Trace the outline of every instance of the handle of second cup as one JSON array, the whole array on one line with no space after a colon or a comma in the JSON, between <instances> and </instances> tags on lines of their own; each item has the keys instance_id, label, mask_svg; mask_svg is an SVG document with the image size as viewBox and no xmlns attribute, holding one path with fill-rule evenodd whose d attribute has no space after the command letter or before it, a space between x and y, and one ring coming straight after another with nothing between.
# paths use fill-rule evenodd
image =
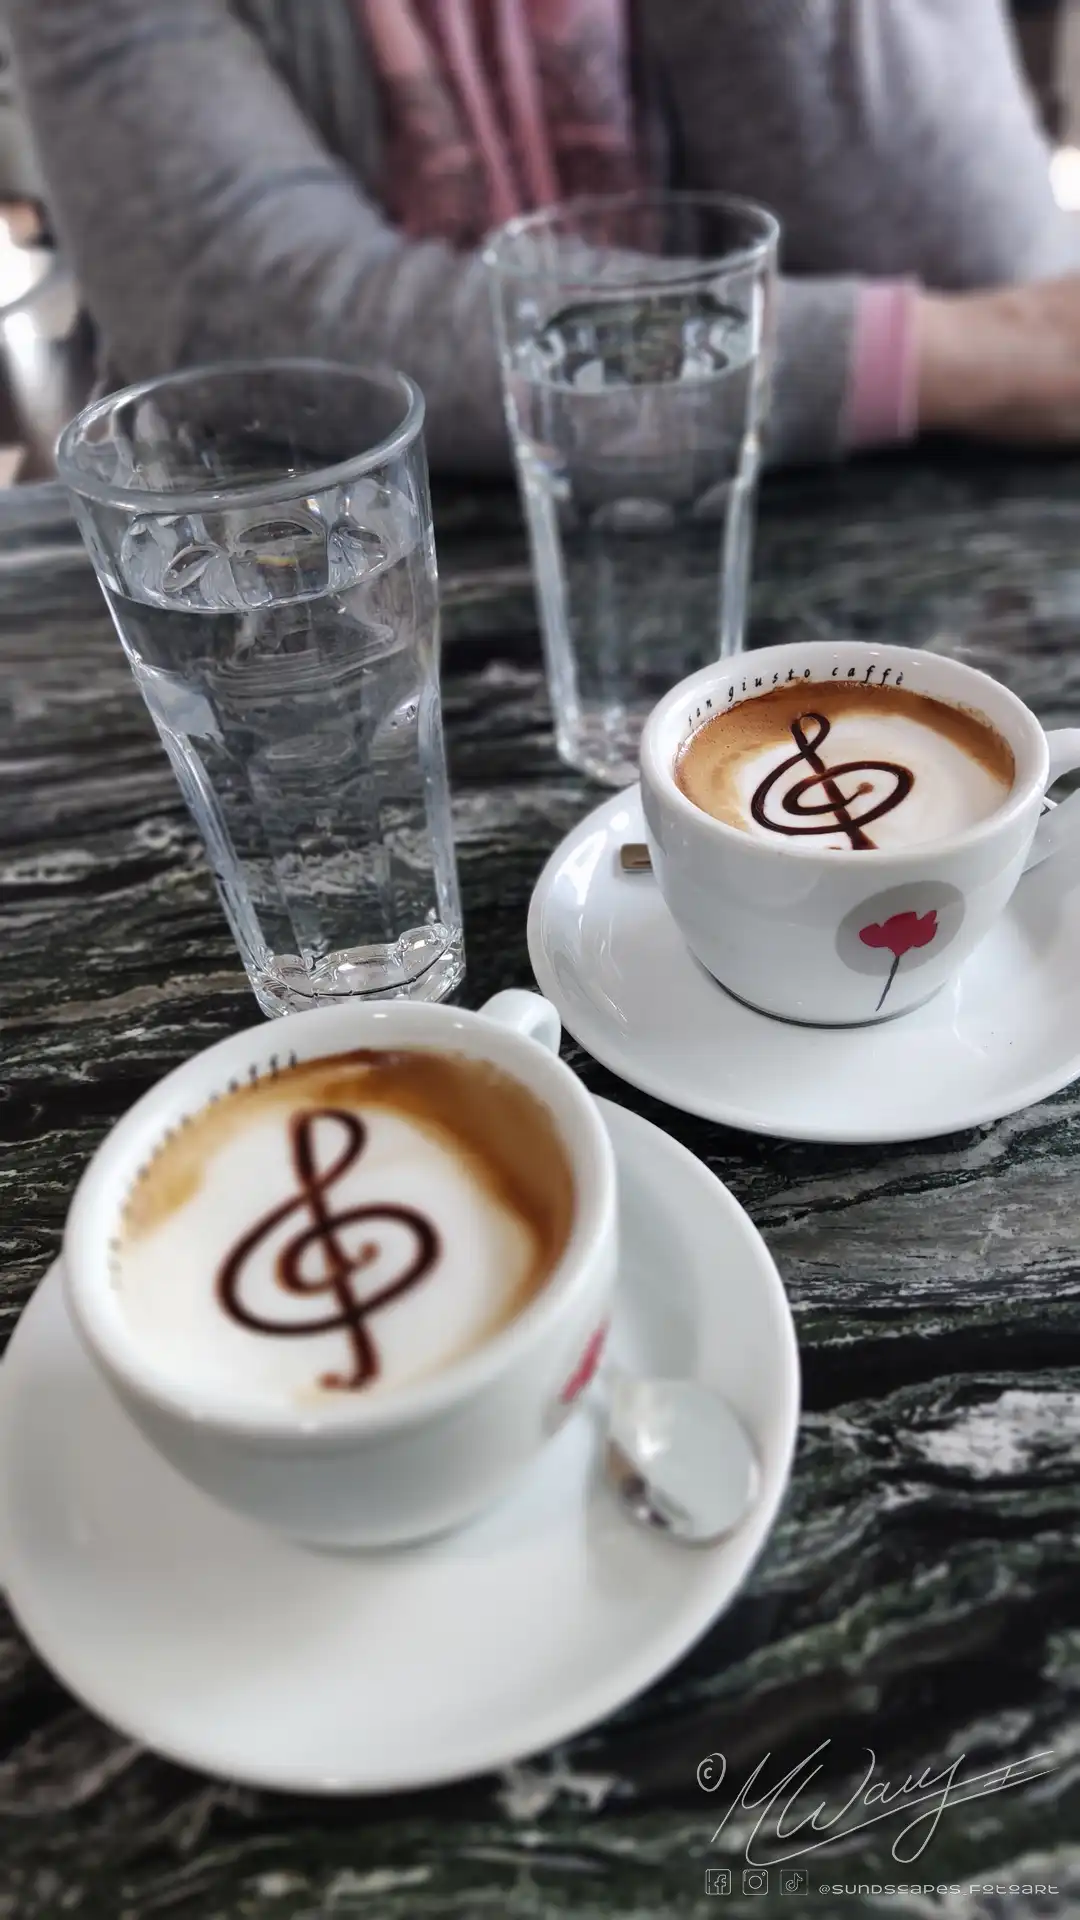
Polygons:
<instances>
[{"instance_id":1,"label":"handle of second cup","mask_svg":"<svg viewBox=\"0 0 1080 1920\"><path fill-rule=\"evenodd\" d=\"M514 989L499 992L480 1009L481 1016L535 1041L553 1053L558 1054L561 1038L561 1022L555 1007L541 996L530 991Z\"/></svg>"}]
</instances>

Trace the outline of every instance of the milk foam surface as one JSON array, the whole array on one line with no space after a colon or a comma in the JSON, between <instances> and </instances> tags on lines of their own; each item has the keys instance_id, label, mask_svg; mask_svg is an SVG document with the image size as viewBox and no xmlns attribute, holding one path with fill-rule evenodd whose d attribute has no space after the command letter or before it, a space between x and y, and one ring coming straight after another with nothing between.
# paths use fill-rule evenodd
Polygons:
<instances>
[{"instance_id":1,"label":"milk foam surface","mask_svg":"<svg viewBox=\"0 0 1080 1920\"><path fill-rule=\"evenodd\" d=\"M134 1194L157 1182L166 1204L132 1205L114 1268L114 1282L130 1329L146 1353L184 1386L229 1394L239 1407L312 1406L351 1397L322 1383L324 1376L348 1374L355 1355L347 1326L285 1337L241 1325L223 1306L217 1280L231 1252L255 1237L240 1271L237 1297L246 1311L274 1326L301 1328L334 1316L339 1306L332 1288L295 1292L282 1285L275 1265L284 1251L312 1228L315 1214L298 1181L288 1104L253 1108L195 1161L195 1174L167 1167L168 1144ZM440 1128L384 1105L365 1110L361 1100L350 1107L366 1131L362 1149L322 1196L337 1243L352 1264L369 1248L369 1258L347 1280L352 1299L366 1301L408 1270L417 1253L418 1233L407 1222L375 1216L352 1224L343 1217L356 1207L402 1207L422 1217L438 1237L434 1260L412 1286L363 1320L378 1355L378 1373L361 1388L364 1400L429 1377L482 1344L528 1305L553 1262L538 1225L469 1150ZM333 1113L313 1109L308 1130L317 1174L324 1175L342 1158L347 1135ZM304 1282L324 1281L329 1271L325 1241L314 1235L296 1254L296 1268ZM294 1197L298 1206L259 1239L258 1224Z\"/></svg>"},{"instance_id":2,"label":"milk foam surface","mask_svg":"<svg viewBox=\"0 0 1080 1920\"><path fill-rule=\"evenodd\" d=\"M878 760L903 765L914 775L912 789L898 806L872 822L867 830L879 850L900 849L951 836L974 825L1001 806L1009 785L940 733L904 715L884 713L879 716L856 714L835 719L820 758L830 767ZM746 832L775 843L780 836L753 818L750 804L763 779L794 754L792 739L759 753L735 770L735 784ZM893 776L868 769L841 775L837 783L856 815L867 812L894 790ZM847 849L851 843L844 833L783 838L786 846ZM783 819L782 796L811 770L802 762L778 783L770 811ZM825 798L819 788L811 797L817 803ZM864 784L871 790L855 798L856 790Z\"/></svg>"}]
</instances>

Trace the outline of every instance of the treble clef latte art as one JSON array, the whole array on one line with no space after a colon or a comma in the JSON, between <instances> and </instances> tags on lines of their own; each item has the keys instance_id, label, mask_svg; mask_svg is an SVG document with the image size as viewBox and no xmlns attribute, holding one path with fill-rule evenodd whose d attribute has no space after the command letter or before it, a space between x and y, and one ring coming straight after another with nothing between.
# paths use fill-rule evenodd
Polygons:
<instances>
[{"instance_id":1,"label":"treble clef latte art","mask_svg":"<svg viewBox=\"0 0 1080 1920\"><path fill-rule=\"evenodd\" d=\"M884 683L896 669L868 663L858 681L816 680L794 674L767 687L750 655L739 687L729 687L726 704L711 713L709 696L674 759L673 774L685 798L715 819L757 838L804 851L893 851L961 832L996 810L1012 785L1015 769L1011 747L983 716L900 684Z\"/></svg>"},{"instance_id":2,"label":"treble clef latte art","mask_svg":"<svg viewBox=\"0 0 1080 1920\"><path fill-rule=\"evenodd\" d=\"M850 760L828 767L818 753L831 732L831 723L823 714L807 712L792 720L789 728L798 751L774 768L755 789L750 804L752 818L763 828L786 836L845 834L853 850L869 850L876 845L864 829L901 805L914 786L914 774L901 764L885 760ZM839 782L870 773L886 776L893 784L880 798L873 782L864 779L846 792ZM811 770L779 796L777 791L787 775L804 766ZM778 800L779 814L773 810Z\"/></svg>"},{"instance_id":3,"label":"treble clef latte art","mask_svg":"<svg viewBox=\"0 0 1080 1920\"><path fill-rule=\"evenodd\" d=\"M236 1322L252 1331L274 1337L304 1337L341 1330L350 1342L352 1362L350 1369L322 1375L318 1384L327 1389L357 1390L371 1382L380 1372L379 1352L367 1324L372 1315L420 1283L438 1260L441 1242L425 1216L407 1206L384 1203L348 1206L334 1213L330 1193L361 1158L367 1142L367 1129L360 1117L343 1109L323 1108L294 1115L289 1122L290 1151L299 1191L267 1214L237 1242L220 1267L216 1288L221 1305ZM295 1215L304 1220L276 1254L273 1277L287 1294L315 1297L329 1294L333 1305L307 1320L272 1319L245 1303L244 1289L252 1257L265 1241ZM404 1228L411 1244L405 1268L371 1294L362 1297L354 1288L357 1277L377 1263L383 1251L378 1227ZM332 1124L344 1138L337 1156L319 1168L316 1131ZM344 1230L371 1227L371 1236L353 1237L352 1252L342 1243Z\"/></svg>"}]
</instances>

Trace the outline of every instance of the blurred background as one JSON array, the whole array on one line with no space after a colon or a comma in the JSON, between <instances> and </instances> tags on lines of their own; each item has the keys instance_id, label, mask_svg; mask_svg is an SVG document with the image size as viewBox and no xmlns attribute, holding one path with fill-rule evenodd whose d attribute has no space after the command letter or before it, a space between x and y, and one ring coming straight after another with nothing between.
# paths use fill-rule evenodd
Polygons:
<instances>
[{"instance_id":1,"label":"blurred background","mask_svg":"<svg viewBox=\"0 0 1080 1920\"><path fill-rule=\"evenodd\" d=\"M86 399L95 377L92 331L80 307L78 289L57 251L45 193L19 100L8 40L6 0L0 0L0 486L31 483L52 474L52 448L60 427ZM1059 203L1080 217L1080 0L1011 0L1022 58L1038 107L1053 143L1052 181Z\"/></svg>"},{"instance_id":2,"label":"blurred background","mask_svg":"<svg viewBox=\"0 0 1080 1920\"><path fill-rule=\"evenodd\" d=\"M48 478L52 470L52 448L61 425L85 400L93 380L93 345L90 326L80 309L78 291L57 252L50 227L45 194L17 93L8 40L6 0L0 0L0 487Z\"/></svg>"}]
</instances>

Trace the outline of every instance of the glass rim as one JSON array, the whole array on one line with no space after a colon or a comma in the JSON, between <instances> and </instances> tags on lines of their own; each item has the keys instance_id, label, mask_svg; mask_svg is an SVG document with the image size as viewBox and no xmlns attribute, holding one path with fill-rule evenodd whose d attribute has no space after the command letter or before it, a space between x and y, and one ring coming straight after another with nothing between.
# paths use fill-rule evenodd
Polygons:
<instances>
[{"instance_id":1,"label":"glass rim","mask_svg":"<svg viewBox=\"0 0 1080 1920\"><path fill-rule=\"evenodd\" d=\"M481 260L493 278L562 279L567 285L612 287L610 282L600 282L594 274L560 273L540 267L519 265L506 258L505 250L515 241L551 227L554 221L571 213L604 213L637 206L686 206L742 215L759 228L758 237L732 248L729 252L699 259L685 273L667 277L620 283L620 292L660 284L678 286L765 264L777 248L781 231L779 219L765 207L747 197L718 190L635 188L616 193L577 195L516 216L488 233L482 245Z\"/></svg>"},{"instance_id":2,"label":"glass rim","mask_svg":"<svg viewBox=\"0 0 1080 1920\"><path fill-rule=\"evenodd\" d=\"M55 451L57 475L70 492L98 503L141 512L188 512L203 509L274 505L279 502L285 485L292 491L316 492L345 480L359 478L407 450L417 440L424 423L426 408L423 393L410 376L392 366L375 363L368 367L304 356L276 356L193 365L128 385L87 404L61 431ZM195 382L221 376L273 372L302 372L359 378L396 388L406 403L400 425L366 451L326 465L250 486L224 485L167 490L115 486L83 471L76 463L76 449L92 425L123 407L166 388L180 389Z\"/></svg>"}]
</instances>

